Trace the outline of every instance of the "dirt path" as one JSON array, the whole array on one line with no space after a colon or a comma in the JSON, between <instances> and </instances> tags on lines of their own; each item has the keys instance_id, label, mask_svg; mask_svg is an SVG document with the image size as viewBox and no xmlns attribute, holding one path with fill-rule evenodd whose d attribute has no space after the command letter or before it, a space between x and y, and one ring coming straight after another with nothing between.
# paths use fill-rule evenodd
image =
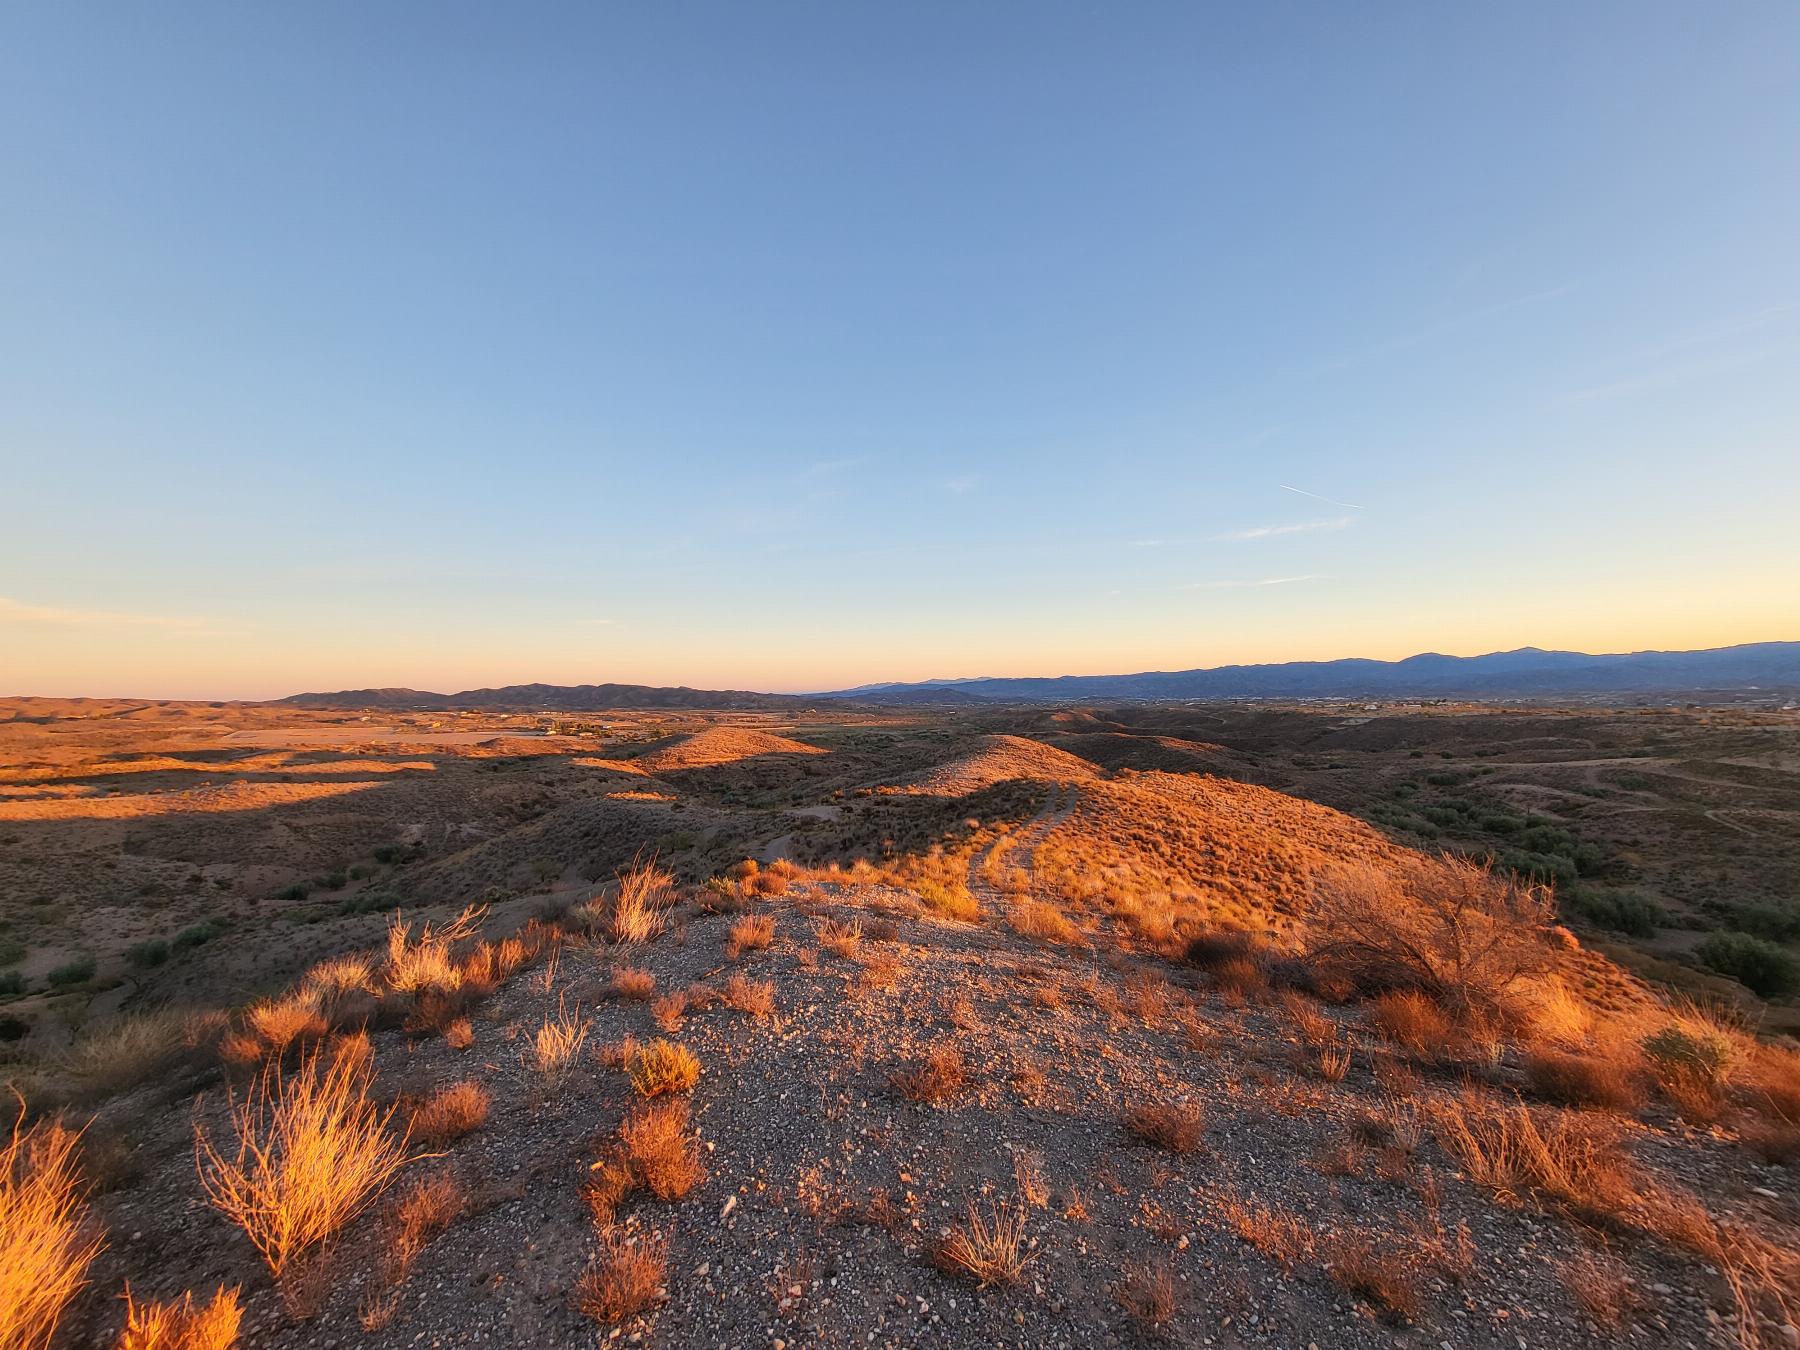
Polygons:
<instances>
[{"instance_id":1,"label":"dirt path","mask_svg":"<svg viewBox=\"0 0 1800 1350\"><path fill-rule=\"evenodd\" d=\"M1079 788L1074 785L1056 785L1043 809L1016 830L999 836L985 848L971 856L968 869L968 885L971 892L985 904L992 903L1005 908L1008 899L985 879L991 864L1024 850L1023 862L1015 864L1029 875L1034 871L1035 851L1051 832L1069 818L1079 799Z\"/></svg>"}]
</instances>

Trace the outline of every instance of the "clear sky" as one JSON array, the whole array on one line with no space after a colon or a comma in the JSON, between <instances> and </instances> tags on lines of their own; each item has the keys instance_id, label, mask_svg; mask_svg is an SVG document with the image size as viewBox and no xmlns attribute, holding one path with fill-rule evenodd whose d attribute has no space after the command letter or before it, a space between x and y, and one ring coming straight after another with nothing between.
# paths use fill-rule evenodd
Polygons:
<instances>
[{"instance_id":1,"label":"clear sky","mask_svg":"<svg viewBox=\"0 0 1800 1350\"><path fill-rule=\"evenodd\" d=\"M20 0L0 8L0 693L231 697L374 684L446 689L539 679L815 690L878 679L1172 669L1225 662L1546 646L1615 650L1800 638L1800 5L1723 3L1359 4L828 3L147 5Z\"/></svg>"}]
</instances>

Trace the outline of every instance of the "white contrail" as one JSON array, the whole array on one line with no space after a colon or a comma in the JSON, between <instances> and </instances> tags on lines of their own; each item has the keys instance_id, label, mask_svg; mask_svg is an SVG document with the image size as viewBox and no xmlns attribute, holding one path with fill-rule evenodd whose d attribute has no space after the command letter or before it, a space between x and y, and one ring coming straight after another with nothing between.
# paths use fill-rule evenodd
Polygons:
<instances>
[{"instance_id":1,"label":"white contrail","mask_svg":"<svg viewBox=\"0 0 1800 1350\"><path fill-rule=\"evenodd\" d=\"M1282 489L1348 509L1365 510L1362 506L1341 501L1296 487L1285 484L1279 484Z\"/></svg>"}]
</instances>

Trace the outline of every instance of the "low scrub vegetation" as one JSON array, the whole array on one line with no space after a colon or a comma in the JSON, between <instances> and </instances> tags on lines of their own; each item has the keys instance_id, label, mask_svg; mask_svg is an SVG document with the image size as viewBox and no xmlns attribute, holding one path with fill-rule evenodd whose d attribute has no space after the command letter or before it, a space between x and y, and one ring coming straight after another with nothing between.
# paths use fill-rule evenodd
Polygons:
<instances>
[{"instance_id":1,"label":"low scrub vegetation","mask_svg":"<svg viewBox=\"0 0 1800 1350\"><path fill-rule=\"evenodd\" d=\"M177 1300L138 1302L127 1287L125 1292L126 1322L114 1350L229 1350L237 1341L242 1312L237 1290L220 1287L207 1303L197 1306L190 1291Z\"/></svg>"},{"instance_id":2,"label":"low scrub vegetation","mask_svg":"<svg viewBox=\"0 0 1800 1350\"><path fill-rule=\"evenodd\" d=\"M101 1238L89 1227L85 1192L78 1165L79 1135L52 1122L25 1129L22 1120L15 1121L8 1141L0 1149L0 1346L39 1350L49 1344L68 1304L84 1285L88 1268L103 1246Z\"/></svg>"},{"instance_id":3,"label":"low scrub vegetation","mask_svg":"<svg viewBox=\"0 0 1800 1350\"><path fill-rule=\"evenodd\" d=\"M328 1240L373 1202L410 1160L407 1138L388 1128L395 1109L381 1110L371 1098L368 1061L344 1055L327 1061L315 1052L286 1078L275 1065L267 1066L244 1096L231 1099L229 1110L230 1143L220 1149L202 1126L195 1126L195 1159L201 1185L213 1205L242 1228L278 1280L298 1257Z\"/></svg>"}]
</instances>

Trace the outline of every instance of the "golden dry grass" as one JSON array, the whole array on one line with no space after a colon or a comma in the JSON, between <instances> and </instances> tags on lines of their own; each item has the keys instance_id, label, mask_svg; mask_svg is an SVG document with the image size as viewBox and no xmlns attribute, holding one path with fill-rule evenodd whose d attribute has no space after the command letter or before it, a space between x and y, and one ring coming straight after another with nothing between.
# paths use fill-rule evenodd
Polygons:
<instances>
[{"instance_id":1,"label":"golden dry grass","mask_svg":"<svg viewBox=\"0 0 1800 1350\"><path fill-rule=\"evenodd\" d=\"M211 1203L243 1229L277 1278L301 1255L329 1239L373 1202L411 1158L406 1137L388 1128L395 1108L383 1112L369 1097L370 1079L368 1063L344 1057L326 1062L314 1052L286 1079L275 1065L267 1066L242 1098L230 1099L229 1124L235 1147L223 1152L199 1123L195 1128L195 1162L201 1185Z\"/></svg>"},{"instance_id":2,"label":"golden dry grass","mask_svg":"<svg viewBox=\"0 0 1800 1350\"><path fill-rule=\"evenodd\" d=\"M547 1017L534 1034L529 1055L530 1063L544 1079L552 1084L561 1082L574 1067L589 1031L589 1021L564 1008L553 1018Z\"/></svg>"},{"instance_id":3,"label":"golden dry grass","mask_svg":"<svg viewBox=\"0 0 1800 1350\"><path fill-rule=\"evenodd\" d=\"M767 914L744 915L734 923L729 931L726 953L729 959L737 960L747 952L767 949L772 943L776 926L775 916Z\"/></svg>"},{"instance_id":4,"label":"golden dry grass","mask_svg":"<svg viewBox=\"0 0 1800 1350\"><path fill-rule=\"evenodd\" d=\"M444 993L460 988L464 980L462 969L453 956L456 944L474 935L485 914L484 908L468 907L447 924L439 926L426 921L415 938L411 924L396 917L390 924L387 940L387 958L380 975L387 988L397 993L416 997L426 993Z\"/></svg>"},{"instance_id":5,"label":"golden dry grass","mask_svg":"<svg viewBox=\"0 0 1800 1350\"><path fill-rule=\"evenodd\" d=\"M906 1099L917 1102L937 1102L956 1095L967 1085L968 1076L963 1054L954 1044L943 1042L931 1048L922 1060L913 1065L890 1074L889 1082Z\"/></svg>"},{"instance_id":6,"label":"golden dry grass","mask_svg":"<svg viewBox=\"0 0 1800 1350\"><path fill-rule=\"evenodd\" d=\"M429 1147L438 1147L470 1134L486 1122L491 1104L490 1094L485 1087L472 1081L463 1081L441 1088L419 1106L412 1116L412 1137Z\"/></svg>"},{"instance_id":7,"label":"golden dry grass","mask_svg":"<svg viewBox=\"0 0 1800 1350\"><path fill-rule=\"evenodd\" d=\"M237 1342L242 1313L237 1290L220 1287L209 1302L196 1308L191 1291L173 1301L136 1302L127 1286L124 1296L126 1304L126 1323L114 1350L227 1350Z\"/></svg>"},{"instance_id":8,"label":"golden dry grass","mask_svg":"<svg viewBox=\"0 0 1800 1350\"><path fill-rule=\"evenodd\" d=\"M615 1324L655 1304L669 1268L667 1240L651 1236L633 1239L623 1234L611 1232L601 1235L599 1255L579 1279L573 1296L576 1309L596 1321Z\"/></svg>"},{"instance_id":9,"label":"golden dry grass","mask_svg":"<svg viewBox=\"0 0 1800 1350\"><path fill-rule=\"evenodd\" d=\"M1180 1154L1192 1153L1199 1148L1204 1138L1205 1118L1203 1110L1196 1104L1149 1103L1138 1106L1128 1112L1124 1120L1125 1129L1136 1138L1168 1151Z\"/></svg>"},{"instance_id":10,"label":"golden dry grass","mask_svg":"<svg viewBox=\"0 0 1800 1350\"><path fill-rule=\"evenodd\" d=\"M605 934L616 944L645 942L661 933L667 925L667 914L677 900L676 878L669 872L653 863L635 867L621 875L605 923Z\"/></svg>"},{"instance_id":11,"label":"golden dry grass","mask_svg":"<svg viewBox=\"0 0 1800 1350\"><path fill-rule=\"evenodd\" d=\"M719 989L722 1002L735 1010L754 1017L768 1016L775 1010L775 985L770 981L761 981L749 979L741 973L734 972Z\"/></svg>"},{"instance_id":12,"label":"golden dry grass","mask_svg":"<svg viewBox=\"0 0 1800 1350\"><path fill-rule=\"evenodd\" d=\"M980 1288L1014 1283L1035 1254L1025 1243L1023 1209L1015 1210L1004 1202L990 1206L985 1216L972 1201L964 1218L934 1250L933 1257L941 1269L973 1279Z\"/></svg>"},{"instance_id":13,"label":"golden dry grass","mask_svg":"<svg viewBox=\"0 0 1800 1350\"><path fill-rule=\"evenodd\" d=\"M653 997L657 983L655 975L646 968L626 966L615 966L612 971L607 990L608 997L633 1001L646 1001Z\"/></svg>"},{"instance_id":14,"label":"golden dry grass","mask_svg":"<svg viewBox=\"0 0 1800 1350\"><path fill-rule=\"evenodd\" d=\"M684 1046L662 1039L658 1039L633 1050L627 1063L627 1073L634 1088L645 1098L686 1091L693 1087L701 1071L699 1059Z\"/></svg>"},{"instance_id":15,"label":"golden dry grass","mask_svg":"<svg viewBox=\"0 0 1800 1350\"><path fill-rule=\"evenodd\" d=\"M49 1344L65 1309L85 1283L86 1272L104 1242L90 1226L77 1157L80 1136L54 1123L23 1129L21 1114L0 1154L0 1347L39 1350Z\"/></svg>"},{"instance_id":16,"label":"golden dry grass","mask_svg":"<svg viewBox=\"0 0 1800 1350\"><path fill-rule=\"evenodd\" d=\"M689 1108L683 1099L650 1102L633 1110L620 1127L620 1141L624 1155L644 1185L658 1198L667 1201L680 1200L706 1178L698 1141L689 1130Z\"/></svg>"},{"instance_id":17,"label":"golden dry grass","mask_svg":"<svg viewBox=\"0 0 1800 1350\"><path fill-rule=\"evenodd\" d=\"M1540 1048L1527 1053L1524 1062L1525 1075L1532 1092L1545 1100L1569 1107L1590 1107L1624 1113L1631 1113L1641 1104L1643 1095L1633 1072L1633 1066L1620 1060Z\"/></svg>"},{"instance_id":18,"label":"golden dry grass","mask_svg":"<svg viewBox=\"0 0 1800 1350\"><path fill-rule=\"evenodd\" d=\"M1160 1333L1173 1318L1177 1305L1174 1279L1167 1264L1161 1261L1147 1261L1128 1264L1113 1290L1114 1298L1141 1332L1152 1334Z\"/></svg>"}]
</instances>

